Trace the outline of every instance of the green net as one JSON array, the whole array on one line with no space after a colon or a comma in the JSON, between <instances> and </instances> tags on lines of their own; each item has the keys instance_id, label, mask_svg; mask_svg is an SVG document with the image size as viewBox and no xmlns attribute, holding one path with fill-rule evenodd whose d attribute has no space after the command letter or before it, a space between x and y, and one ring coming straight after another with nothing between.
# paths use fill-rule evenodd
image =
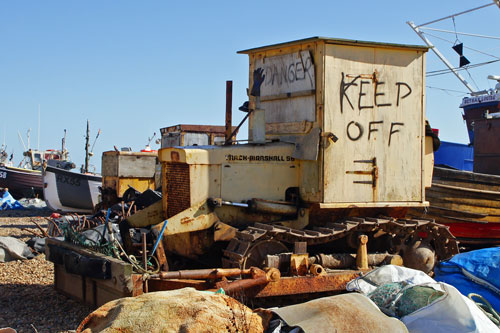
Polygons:
<instances>
[{"instance_id":1,"label":"green net","mask_svg":"<svg viewBox=\"0 0 500 333\"><path fill-rule=\"evenodd\" d=\"M416 311L432 303L443 296L444 292L425 286L413 286L403 291L401 296L395 304L396 306L396 315L399 317L403 317Z\"/></svg>"},{"instance_id":2,"label":"green net","mask_svg":"<svg viewBox=\"0 0 500 333\"><path fill-rule=\"evenodd\" d=\"M389 283L382 285L376 289L371 293L367 295L383 312L391 316L396 316L393 307L393 303L397 297L406 285L406 282L396 282L392 283Z\"/></svg>"},{"instance_id":3,"label":"green net","mask_svg":"<svg viewBox=\"0 0 500 333\"><path fill-rule=\"evenodd\" d=\"M74 230L69 223L64 223L59 226L63 232L65 240L66 241L71 243L100 253L108 256L115 257L114 254L117 249L112 243L107 241L102 236L103 242L97 242L88 238L83 234Z\"/></svg>"},{"instance_id":4,"label":"green net","mask_svg":"<svg viewBox=\"0 0 500 333\"><path fill-rule=\"evenodd\" d=\"M444 295L444 292L436 290L431 287L414 285L409 285L405 282L395 282L382 285L367 296L385 313L391 316L398 317L400 318L410 314L430 304Z\"/></svg>"}]
</instances>

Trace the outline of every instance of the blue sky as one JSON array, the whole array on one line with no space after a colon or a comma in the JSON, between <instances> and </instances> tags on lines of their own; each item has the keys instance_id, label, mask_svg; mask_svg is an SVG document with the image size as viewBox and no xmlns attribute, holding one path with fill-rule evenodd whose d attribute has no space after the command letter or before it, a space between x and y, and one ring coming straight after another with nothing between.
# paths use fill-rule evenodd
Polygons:
<instances>
[{"instance_id":1,"label":"blue sky","mask_svg":"<svg viewBox=\"0 0 500 333\"><path fill-rule=\"evenodd\" d=\"M173 3L169 1L0 1L0 140L7 142L9 154L13 150L16 164L21 160L23 147L18 138L18 130L26 144L26 132L31 127L31 146L37 148L38 104L41 111L40 149L59 148L64 129L68 130L67 145L73 160L79 165L83 163L86 119L90 121L92 138L100 128L102 132L95 146L92 162L100 172L101 152L128 145L135 150L141 150L155 131L159 137L159 128L179 124L224 124L225 80L233 80L233 123L238 122L244 115L236 109L246 100L245 90L248 84L248 59L246 55L237 55L235 51L276 43L317 36L422 45L420 38L407 26L406 20L419 24L489 3L485 1L442 0L438 1L329 1L313 2L295 1L186 1ZM467 142L467 135L458 106L468 90L451 74L427 78L427 114L433 127L439 127L442 140ZM455 28L451 19L434 24L430 27L462 32L498 36L500 25L500 10L496 5L455 18ZM500 74L500 62L473 69L463 75L480 89L493 88L496 82L485 79L488 74ZM464 45L492 55L499 55L500 40L458 36ZM459 57L450 50L457 37L453 34L430 32L446 41L428 36L455 65ZM443 70L444 66L431 51L427 56L427 71ZM465 54L473 64L495 59L465 48Z\"/></svg>"}]
</instances>

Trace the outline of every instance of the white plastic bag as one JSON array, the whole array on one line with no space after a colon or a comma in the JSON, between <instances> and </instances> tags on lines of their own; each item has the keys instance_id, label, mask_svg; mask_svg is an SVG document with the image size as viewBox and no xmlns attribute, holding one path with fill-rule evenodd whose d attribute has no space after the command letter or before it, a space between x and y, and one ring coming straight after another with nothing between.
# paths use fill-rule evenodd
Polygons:
<instances>
[{"instance_id":1,"label":"white plastic bag","mask_svg":"<svg viewBox=\"0 0 500 333\"><path fill-rule=\"evenodd\" d=\"M486 316L471 300L464 296L453 286L443 283L439 283L445 294L445 295L429 305L418 310L402 318L401 319L411 333L448 332L500 332L497 326L492 322Z\"/></svg>"},{"instance_id":2,"label":"white plastic bag","mask_svg":"<svg viewBox=\"0 0 500 333\"><path fill-rule=\"evenodd\" d=\"M403 267L390 265L386 265L368 273L364 276L351 281L347 285L347 290L360 292L366 295L372 292L378 287L391 282L405 282L409 284L428 286L444 292L445 294L430 304L399 319L407 326L409 332L413 333L460 332L500 332L500 330L473 302L463 295L454 287L448 284L435 281L423 272Z\"/></svg>"}]
</instances>

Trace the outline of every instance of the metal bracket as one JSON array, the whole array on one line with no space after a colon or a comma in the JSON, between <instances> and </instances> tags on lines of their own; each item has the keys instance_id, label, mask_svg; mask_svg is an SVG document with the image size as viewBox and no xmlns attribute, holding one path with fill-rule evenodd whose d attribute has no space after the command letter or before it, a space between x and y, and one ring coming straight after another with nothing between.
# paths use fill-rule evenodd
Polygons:
<instances>
[{"instance_id":1,"label":"metal bracket","mask_svg":"<svg viewBox=\"0 0 500 333\"><path fill-rule=\"evenodd\" d=\"M355 184L365 184L372 185L373 189L377 187L378 177L378 168L376 158L375 156L373 159L367 160L355 160L352 162L357 163L361 163L372 164L372 170L362 170L346 171L346 174L365 175L371 175L373 180L369 181L360 181L356 180L352 182Z\"/></svg>"}]
</instances>

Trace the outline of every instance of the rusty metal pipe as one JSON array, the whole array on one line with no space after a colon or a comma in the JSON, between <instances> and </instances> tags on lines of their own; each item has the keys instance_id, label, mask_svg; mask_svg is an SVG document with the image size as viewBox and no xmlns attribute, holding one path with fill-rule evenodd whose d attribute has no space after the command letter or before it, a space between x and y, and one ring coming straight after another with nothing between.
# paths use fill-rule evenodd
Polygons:
<instances>
[{"instance_id":1,"label":"rusty metal pipe","mask_svg":"<svg viewBox=\"0 0 500 333\"><path fill-rule=\"evenodd\" d=\"M297 206L291 203L283 202L271 201L260 199L256 199L254 198L247 203L249 203L249 207L252 211L260 213L276 214L281 215L293 216L297 215L298 210Z\"/></svg>"},{"instance_id":2,"label":"rusty metal pipe","mask_svg":"<svg viewBox=\"0 0 500 333\"><path fill-rule=\"evenodd\" d=\"M256 267L251 267L250 272L252 278L248 279L244 279L238 280L232 282L228 282L227 279L223 279L223 281L216 283L217 289L222 288L228 294L233 294L255 286L264 285L271 281L279 280L280 277L279 270L271 269L266 272Z\"/></svg>"},{"instance_id":3,"label":"rusty metal pipe","mask_svg":"<svg viewBox=\"0 0 500 333\"><path fill-rule=\"evenodd\" d=\"M240 128L247 119L252 112L254 111L252 110L250 110L240 122L234 131L232 132L231 137L231 138L238 132ZM224 144L228 144L227 142Z\"/></svg>"},{"instance_id":4,"label":"rusty metal pipe","mask_svg":"<svg viewBox=\"0 0 500 333\"><path fill-rule=\"evenodd\" d=\"M309 264L319 264L325 268L334 269L340 269L351 268L356 265L356 254L331 254L327 255L323 254L320 254L309 258ZM403 260L400 255L394 254L381 253L379 254L368 254L368 266L378 266L384 264L389 264L402 266Z\"/></svg>"},{"instance_id":5,"label":"rusty metal pipe","mask_svg":"<svg viewBox=\"0 0 500 333\"><path fill-rule=\"evenodd\" d=\"M228 201L223 201L225 200L221 201L221 204L224 205L234 206L238 207L247 208L249 207L249 205L245 203L234 202Z\"/></svg>"},{"instance_id":6,"label":"rusty metal pipe","mask_svg":"<svg viewBox=\"0 0 500 333\"><path fill-rule=\"evenodd\" d=\"M317 276L322 275L326 273L324 269L321 265L316 264L312 264L309 270L312 275Z\"/></svg>"},{"instance_id":7,"label":"rusty metal pipe","mask_svg":"<svg viewBox=\"0 0 500 333\"><path fill-rule=\"evenodd\" d=\"M143 262L144 270L147 271L147 244L146 233L142 233L142 248ZM145 281L144 282L144 291L145 293L149 292L148 288L148 284L147 280Z\"/></svg>"},{"instance_id":8,"label":"rusty metal pipe","mask_svg":"<svg viewBox=\"0 0 500 333\"><path fill-rule=\"evenodd\" d=\"M308 258L308 264L312 265L316 264L320 265L324 268L333 269L341 269L354 268L356 265L356 254L341 253L339 254L319 254ZM378 266L388 264L403 266L403 260L401 256L397 254L379 253L374 254L368 254L368 266ZM283 253L279 255L267 255L266 263L269 267L278 268L282 265L289 266L291 259L291 253Z\"/></svg>"},{"instance_id":9,"label":"rusty metal pipe","mask_svg":"<svg viewBox=\"0 0 500 333\"><path fill-rule=\"evenodd\" d=\"M186 270L163 272L165 271L159 272L161 273L151 275L151 278L158 278L163 280L174 279L219 279L225 277L236 277L242 275L251 275L252 273L251 269L246 269L230 268L226 269L217 268L213 269L206 269Z\"/></svg>"},{"instance_id":10,"label":"rusty metal pipe","mask_svg":"<svg viewBox=\"0 0 500 333\"><path fill-rule=\"evenodd\" d=\"M268 276L264 275L256 278L237 280L233 282L223 281L216 284L216 287L224 289L225 293L230 295L255 286L264 285L269 282L267 277Z\"/></svg>"},{"instance_id":11,"label":"rusty metal pipe","mask_svg":"<svg viewBox=\"0 0 500 333\"><path fill-rule=\"evenodd\" d=\"M226 81L226 109L225 130L225 144L228 145L232 143L232 85L233 81Z\"/></svg>"}]
</instances>

